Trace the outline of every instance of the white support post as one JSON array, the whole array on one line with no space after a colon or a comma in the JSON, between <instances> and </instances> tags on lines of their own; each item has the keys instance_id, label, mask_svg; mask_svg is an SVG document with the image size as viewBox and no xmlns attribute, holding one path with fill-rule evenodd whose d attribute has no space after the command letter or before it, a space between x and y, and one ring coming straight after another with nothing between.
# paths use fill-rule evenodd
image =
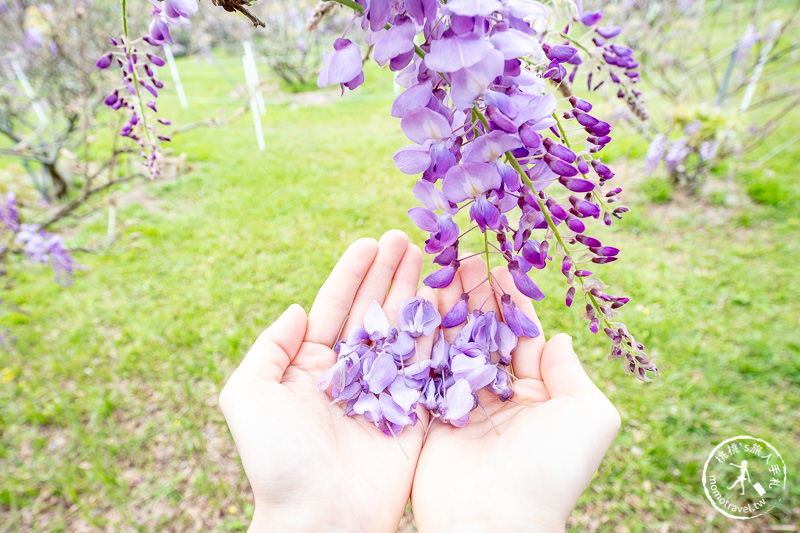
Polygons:
<instances>
[{"instance_id":1,"label":"white support post","mask_svg":"<svg viewBox=\"0 0 800 533\"><path fill-rule=\"evenodd\" d=\"M163 47L170 72L172 78L175 86L180 104L183 109L188 109L188 102L185 93L170 45L164 42Z\"/></svg>"},{"instance_id":2,"label":"white support post","mask_svg":"<svg viewBox=\"0 0 800 533\"><path fill-rule=\"evenodd\" d=\"M260 152L266 149L261 120L261 115L254 89L255 80L255 76L253 71L254 67L251 57L246 53L242 57L242 61L245 75L248 94L255 130L257 142Z\"/></svg>"},{"instance_id":3,"label":"white support post","mask_svg":"<svg viewBox=\"0 0 800 533\"><path fill-rule=\"evenodd\" d=\"M36 95L24 71L16 60L10 60L11 67L14 74L27 97L31 100L32 109L38 120L44 127L49 123L41 103L36 100Z\"/></svg>"},{"instance_id":4,"label":"white support post","mask_svg":"<svg viewBox=\"0 0 800 533\"><path fill-rule=\"evenodd\" d=\"M266 114L265 104L260 87L260 83L255 56L251 41L243 41L243 46L245 53L245 57L249 58L249 62L251 63L251 78L252 86L251 90L254 92L260 114Z\"/></svg>"}]
</instances>

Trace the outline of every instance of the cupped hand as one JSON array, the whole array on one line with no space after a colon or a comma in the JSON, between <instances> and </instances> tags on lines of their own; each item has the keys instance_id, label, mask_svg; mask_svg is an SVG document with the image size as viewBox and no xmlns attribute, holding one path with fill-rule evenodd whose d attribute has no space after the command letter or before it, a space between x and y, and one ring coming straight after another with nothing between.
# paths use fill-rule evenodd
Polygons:
<instances>
[{"instance_id":1,"label":"cupped hand","mask_svg":"<svg viewBox=\"0 0 800 533\"><path fill-rule=\"evenodd\" d=\"M560 333L545 343L544 333L535 338L521 338L512 356L512 365L517 379L514 384L515 395L511 401L503 402L484 389L479 394L480 406L470 414L469 423L461 429L433 420L419 458L412 491L412 505L417 526L420 532L563 531L569 514L597 468L619 429L620 419L616 409L588 377L573 350L571 337ZM472 290L469 305L502 314L499 295L486 283L486 266L480 255L463 262L452 284L438 292L440 314L444 314L457 302L462 292ZM515 304L541 327L530 300L517 291L507 268L495 268L492 273L495 280L512 298ZM445 330L445 337L452 342L460 328Z\"/></svg>"},{"instance_id":2,"label":"cupped hand","mask_svg":"<svg viewBox=\"0 0 800 533\"><path fill-rule=\"evenodd\" d=\"M390 231L377 242L367 239L357 241L345 252L318 293L308 317L301 307L293 304L257 340L220 393L220 404L237 446L255 497L255 510L251 531L315 531L372 532L395 531L409 498L415 466L422 444L426 417L423 412L417 425L406 429L394 441L361 417L346 417L342 406L333 404L318 388L319 378L337 359L332 347L339 336L360 323L366 309L373 300L381 304L390 321L396 321L397 309L403 300L416 294L422 255L401 231ZM418 339L418 352L429 353L431 338ZM436 298L432 291L422 293L428 299Z\"/></svg>"}]
</instances>

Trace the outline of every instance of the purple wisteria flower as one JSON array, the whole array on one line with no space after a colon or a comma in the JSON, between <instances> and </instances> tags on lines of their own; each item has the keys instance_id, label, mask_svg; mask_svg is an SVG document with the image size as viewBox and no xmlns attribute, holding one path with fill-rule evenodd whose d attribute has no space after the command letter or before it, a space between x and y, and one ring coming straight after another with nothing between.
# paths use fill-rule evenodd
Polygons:
<instances>
[{"instance_id":1,"label":"purple wisteria flower","mask_svg":"<svg viewBox=\"0 0 800 533\"><path fill-rule=\"evenodd\" d=\"M151 20L146 34L137 39L130 39L127 34L116 38L111 37L110 41L115 50L102 55L96 62L96 68L104 70L117 65L121 79L121 85L108 94L104 102L110 108L126 114L128 120L121 128L120 135L129 138L139 146L139 154L152 179L161 173L161 160L160 143L170 141L169 137L158 133L156 125L171 125L169 120L156 116L158 112L156 101L163 84L156 75L156 69L165 65L165 61L154 53L140 49L142 42L154 47L174 42L169 27L188 25L190 16L198 11L198 0L152 0Z\"/></svg>"},{"instance_id":2,"label":"purple wisteria flower","mask_svg":"<svg viewBox=\"0 0 800 533\"><path fill-rule=\"evenodd\" d=\"M446 326L432 302L418 297L406 299L398 310L398 328L391 327L388 319L378 302L371 302L365 314L362 325L352 329L345 340L336 342L337 361L320 377L319 389L327 392L334 403L342 405L349 416L360 415L387 435L398 435L405 427L415 424L418 418L417 409L423 408L442 421L458 427L466 426L470 412L478 406L478 391L485 389L506 402L514 396L510 371L512 353L520 335L539 335L538 330L531 320L504 299L503 313L514 314L509 325L499 320L495 312L483 312L477 309L468 315L466 310L469 296L465 294L460 300L464 309L464 317ZM408 354L414 354L414 339L432 334L435 340L430 356L411 363ZM440 325L447 327L464 324L452 344L446 341ZM522 332L519 336L511 328L518 328Z\"/></svg>"},{"instance_id":3,"label":"purple wisteria flower","mask_svg":"<svg viewBox=\"0 0 800 533\"><path fill-rule=\"evenodd\" d=\"M73 260L65 245L62 237L42 230L35 224L22 224L16 234L16 241L23 246L23 253L27 260L38 263L49 264L56 276L56 280L60 285L67 286L71 285L74 268Z\"/></svg>"},{"instance_id":4,"label":"purple wisteria flower","mask_svg":"<svg viewBox=\"0 0 800 533\"><path fill-rule=\"evenodd\" d=\"M334 45L334 51L325 53L323 57L323 64L317 82L320 87L330 84L339 84L344 88L354 89L363 83L364 78L362 68L360 47L348 39L337 39Z\"/></svg>"},{"instance_id":5,"label":"purple wisteria flower","mask_svg":"<svg viewBox=\"0 0 800 533\"><path fill-rule=\"evenodd\" d=\"M6 229L16 234L20 229L19 207L17 203L16 194L12 191L6 192L5 201L6 199L5 205L0 204L0 222L4 225Z\"/></svg>"},{"instance_id":6,"label":"purple wisteria flower","mask_svg":"<svg viewBox=\"0 0 800 533\"><path fill-rule=\"evenodd\" d=\"M592 311L585 314L591 331L616 331L611 340L623 350L636 375L657 371L633 337L613 318L628 299L603 293L605 286L586 266L615 262L620 251L589 234L593 220L609 225L629 209L617 203L622 189L613 185L614 172L601 160L600 153L612 140L612 127L587 101L570 93L578 73L585 72L589 91L597 90L608 78L634 112L643 118L647 113L634 86L640 79L633 50L617 41L621 27L601 26L602 12L584 12L580 3L574 21L556 27L551 9L540 2L512 0L355 0L366 43L373 46L374 59L397 73L396 82L405 88L392 105L391 115L401 119L401 130L412 143L396 152L394 160L401 172L419 176L413 192L422 205L409 210L409 216L427 235L425 250L439 267L422 281L433 289L449 286L460 268L459 247L462 236L475 229L483 235L487 263L493 254L508 265L515 288L536 301L545 297L532 274L557 260L568 283L566 305L581 296ZM478 364L474 372L426 384L422 401L429 410L449 394L455 402L443 418L461 423L471 400L462 392L489 378L492 371ZM319 82L347 84L361 74L361 53L357 46L343 36L325 58ZM503 301L504 326L517 335L538 333L535 323L523 317L509 299ZM442 327L453 327L469 320L466 299L461 299L442 319ZM459 369L476 361L457 356ZM488 281L500 295L506 292L490 276ZM494 372L495 387L502 391L503 378ZM709 144L703 154L713 153Z\"/></svg>"}]
</instances>

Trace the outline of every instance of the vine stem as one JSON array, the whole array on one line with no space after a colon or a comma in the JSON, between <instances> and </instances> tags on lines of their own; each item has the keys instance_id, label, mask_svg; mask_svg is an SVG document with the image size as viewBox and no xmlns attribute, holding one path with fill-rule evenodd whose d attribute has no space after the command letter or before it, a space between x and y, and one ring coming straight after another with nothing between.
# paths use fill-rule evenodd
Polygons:
<instances>
[{"instance_id":1,"label":"vine stem","mask_svg":"<svg viewBox=\"0 0 800 533\"><path fill-rule=\"evenodd\" d=\"M484 238L484 249L485 259L487 271L487 279L492 286L491 273L491 269L489 257L488 242L488 232L485 231L483 234Z\"/></svg>"},{"instance_id":2,"label":"vine stem","mask_svg":"<svg viewBox=\"0 0 800 533\"><path fill-rule=\"evenodd\" d=\"M331 2L329 1L335 2L347 7L351 8L360 13L363 13L363 7L359 4L352 0L322 0L324 1Z\"/></svg>"},{"instance_id":3,"label":"vine stem","mask_svg":"<svg viewBox=\"0 0 800 533\"><path fill-rule=\"evenodd\" d=\"M588 54L591 55L592 52L588 49L581 43L577 40L565 33L561 32L558 35L565 39L569 41L576 46Z\"/></svg>"},{"instance_id":4,"label":"vine stem","mask_svg":"<svg viewBox=\"0 0 800 533\"><path fill-rule=\"evenodd\" d=\"M143 106L140 92L138 75L136 67L134 64L133 66L131 74L133 78L133 83L136 93L136 97L140 115L142 120L144 131L148 144L152 145L153 144L147 122L146 113ZM132 47L131 49L128 31L127 6L127 0L121 0L123 30L125 41L126 58L132 62L131 55Z\"/></svg>"}]
</instances>

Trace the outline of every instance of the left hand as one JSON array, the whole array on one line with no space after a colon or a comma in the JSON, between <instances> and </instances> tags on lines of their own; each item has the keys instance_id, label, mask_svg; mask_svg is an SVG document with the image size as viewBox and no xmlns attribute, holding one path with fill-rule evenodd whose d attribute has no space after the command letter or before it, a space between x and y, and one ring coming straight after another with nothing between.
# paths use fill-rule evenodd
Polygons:
<instances>
[{"instance_id":1,"label":"left hand","mask_svg":"<svg viewBox=\"0 0 800 533\"><path fill-rule=\"evenodd\" d=\"M423 254L400 231L389 231L378 241L362 239L349 246L319 291L308 316L299 305L291 305L257 340L222 390L219 402L234 438L255 497L255 510L251 531L337 531L394 532L408 501L428 417L420 408L418 424L403 431L396 440L383 434L362 417L349 417L318 388L319 377L337 360L332 347L340 334L359 324L367 307L374 300L381 304L390 321L396 322L397 309L403 300L416 295ZM425 338L418 339L417 353L429 354L432 340ZM434 301L435 295L427 288L420 295Z\"/></svg>"}]
</instances>

